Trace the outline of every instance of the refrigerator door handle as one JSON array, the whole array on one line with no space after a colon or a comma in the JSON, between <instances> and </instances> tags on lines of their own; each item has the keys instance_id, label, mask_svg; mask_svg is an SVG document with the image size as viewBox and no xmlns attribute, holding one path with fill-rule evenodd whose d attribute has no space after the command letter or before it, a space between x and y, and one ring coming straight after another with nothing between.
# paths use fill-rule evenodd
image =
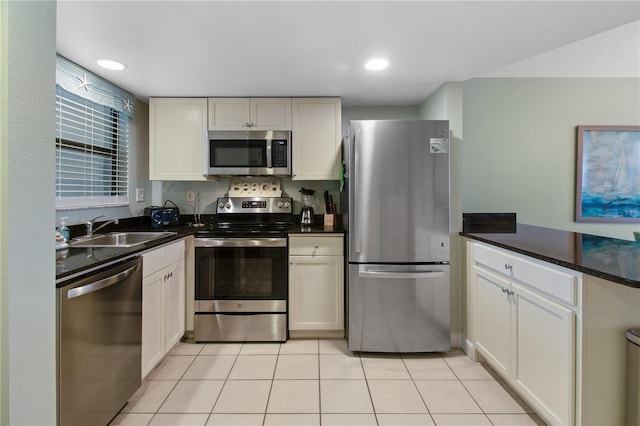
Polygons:
<instances>
[{"instance_id":1,"label":"refrigerator door handle","mask_svg":"<svg viewBox=\"0 0 640 426\"><path fill-rule=\"evenodd\" d=\"M352 151L354 160L353 165L353 169L350 173L350 177L353 185L350 185L350 188L357 188L357 182L356 180L358 175L357 172L359 164L359 160L358 151L356 148L356 139L360 132L359 130L355 130L353 136ZM356 221L355 240L355 252L359 253L361 252L362 220L360 219ZM360 194L351 193L354 198L354 207L353 211L359 214L360 210L359 200L360 198Z\"/></svg>"},{"instance_id":2,"label":"refrigerator door handle","mask_svg":"<svg viewBox=\"0 0 640 426\"><path fill-rule=\"evenodd\" d=\"M358 277L364 277L382 279L426 279L444 277L444 272L435 270L425 271L392 271L370 270L362 269L358 271Z\"/></svg>"}]
</instances>

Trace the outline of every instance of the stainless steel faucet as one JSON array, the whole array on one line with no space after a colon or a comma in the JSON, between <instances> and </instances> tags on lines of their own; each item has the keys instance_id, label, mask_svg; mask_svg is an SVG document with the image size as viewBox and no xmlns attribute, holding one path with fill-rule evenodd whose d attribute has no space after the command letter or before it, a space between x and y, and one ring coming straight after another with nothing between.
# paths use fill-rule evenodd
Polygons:
<instances>
[{"instance_id":1,"label":"stainless steel faucet","mask_svg":"<svg viewBox=\"0 0 640 426\"><path fill-rule=\"evenodd\" d=\"M105 217L105 215L100 215L86 222L87 230L87 236L91 237L94 233L108 225L112 223L118 224L118 219L116 219L110 220L102 224L96 228L94 230L95 221L100 218Z\"/></svg>"}]
</instances>

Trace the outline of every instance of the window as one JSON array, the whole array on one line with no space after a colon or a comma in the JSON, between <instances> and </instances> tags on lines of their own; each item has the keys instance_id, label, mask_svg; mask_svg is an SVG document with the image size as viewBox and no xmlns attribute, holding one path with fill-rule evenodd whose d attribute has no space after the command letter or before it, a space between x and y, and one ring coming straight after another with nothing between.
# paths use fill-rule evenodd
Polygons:
<instances>
[{"instance_id":1,"label":"window","mask_svg":"<svg viewBox=\"0 0 640 426\"><path fill-rule=\"evenodd\" d=\"M87 77L90 73L58 56L59 64L62 59L64 65L75 67L67 71L66 82L61 75L60 65L57 70L56 107L56 209L128 205L128 180L129 114L122 108L115 107L120 98L113 102L112 96L105 96L105 87L110 89L109 94L113 91L111 84L94 75ZM109 102L103 102L104 97L109 98ZM127 97L126 108L130 102Z\"/></svg>"}]
</instances>

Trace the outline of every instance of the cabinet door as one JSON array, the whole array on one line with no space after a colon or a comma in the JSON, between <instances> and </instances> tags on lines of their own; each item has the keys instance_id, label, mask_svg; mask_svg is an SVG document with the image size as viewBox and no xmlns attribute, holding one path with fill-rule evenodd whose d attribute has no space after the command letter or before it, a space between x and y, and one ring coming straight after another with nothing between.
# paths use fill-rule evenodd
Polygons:
<instances>
[{"instance_id":1,"label":"cabinet door","mask_svg":"<svg viewBox=\"0 0 640 426\"><path fill-rule=\"evenodd\" d=\"M251 122L251 98L208 98L208 126L209 130L247 130L248 126Z\"/></svg>"},{"instance_id":2,"label":"cabinet door","mask_svg":"<svg viewBox=\"0 0 640 426\"><path fill-rule=\"evenodd\" d=\"M474 266L477 303L477 315L476 346L496 371L506 377L510 374L512 359L512 299L505 291L511 291L511 284L507 279L487 272Z\"/></svg>"},{"instance_id":3,"label":"cabinet door","mask_svg":"<svg viewBox=\"0 0 640 426\"><path fill-rule=\"evenodd\" d=\"M519 387L547 421L553 424L573 424L574 404L574 382L575 314L569 309L531 292L520 286L513 284L517 329L516 333L518 358L516 365L514 379Z\"/></svg>"},{"instance_id":4,"label":"cabinet door","mask_svg":"<svg viewBox=\"0 0 640 426\"><path fill-rule=\"evenodd\" d=\"M251 130L291 130L291 98L251 98Z\"/></svg>"},{"instance_id":5,"label":"cabinet door","mask_svg":"<svg viewBox=\"0 0 640 426\"><path fill-rule=\"evenodd\" d=\"M164 296L165 322L165 330L166 352L170 351L173 346L180 341L184 334L185 328L185 288L184 261L180 260L165 268L164 271L166 278L164 282Z\"/></svg>"},{"instance_id":6,"label":"cabinet door","mask_svg":"<svg viewBox=\"0 0 640 426\"><path fill-rule=\"evenodd\" d=\"M164 278L163 269L143 279L142 310L142 366L141 377L144 378L165 355L165 341L163 304L162 297Z\"/></svg>"},{"instance_id":7,"label":"cabinet door","mask_svg":"<svg viewBox=\"0 0 640 426\"><path fill-rule=\"evenodd\" d=\"M206 180L205 173L205 168L207 145L207 98L151 98L149 114L150 131L149 154L149 174L151 180L174 180L191 181Z\"/></svg>"},{"instance_id":8,"label":"cabinet door","mask_svg":"<svg viewBox=\"0 0 640 426\"><path fill-rule=\"evenodd\" d=\"M292 180L339 180L340 149L341 137L341 98L292 98L292 154L293 158L292 169Z\"/></svg>"},{"instance_id":9,"label":"cabinet door","mask_svg":"<svg viewBox=\"0 0 640 426\"><path fill-rule=\"evenodd\" d=\"M289 330L344 330L344 301L343 256L291 256L289 268Z\"/></svg>"}]
</instances>

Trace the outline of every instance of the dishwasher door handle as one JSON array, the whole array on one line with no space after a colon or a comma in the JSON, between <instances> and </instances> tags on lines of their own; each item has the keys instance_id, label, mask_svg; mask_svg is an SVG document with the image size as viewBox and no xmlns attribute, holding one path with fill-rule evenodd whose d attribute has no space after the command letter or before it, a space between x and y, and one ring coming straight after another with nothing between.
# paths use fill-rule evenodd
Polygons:
<instances>
[{"instance_id":1,"label":"dishwasher door handle","mask_svg":"<svg viewBox=\"0 0 640 426\"><path fill-rule=\"evenodd\" d=\"M381 271L361 270L357 272L359 277L364 277L382 279L426 279L443 277L445 272L429 270L431 271Z\"/></svg>"},{"instance_id":2,"label":"dishwasher door handle","mask_svg":"<svg viewBox=\"0 0 640 426\"><path fill-rule=\"evenodd\" d=\"M67 291L67 299L71 299L85 295L102 289L118 283L125 280L133 274L138 269L139 265L136 265L128 269L112 276L100 280L95 282L71 289Z\"/></svg>"}]
</instances>

